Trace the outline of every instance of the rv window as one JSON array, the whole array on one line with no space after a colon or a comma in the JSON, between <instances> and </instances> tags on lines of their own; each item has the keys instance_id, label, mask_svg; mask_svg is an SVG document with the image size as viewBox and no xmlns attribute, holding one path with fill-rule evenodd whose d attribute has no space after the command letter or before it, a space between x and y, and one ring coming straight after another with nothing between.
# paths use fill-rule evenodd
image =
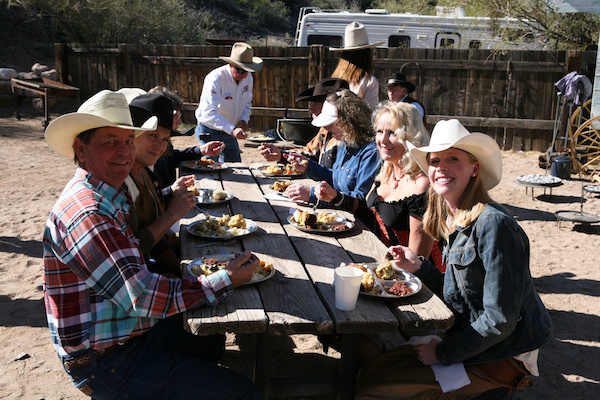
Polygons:
<instances>
[{"instance_id":1,"label":"rv window","mask_svg":"<svg viewBox=\"0 0 600 400\"><path fill-rule=\"evenodd\" d=\"M454 43L455 43L454 39L450 38L441 38L439 47L447 49L454 48Z\"/></svg>"},{"instance_id":2,"label":"rv window","mask_svg":"<svg viewBox=\"0 0 600 400\"><path fill-rule=\"evenodd\" d=\"M341 48L342 46L342 36L320 35L309 35L307 40L308 45L321 44L327 46Z\"/></svg>"},{"instance_id":3,"label":"rv window","mask_svg":"<svg viewBox=\"0 0 600 400\"><path fill-rule=\"evenodd\" d=\"M395 47L410 48L410 38L409 36L397 35L390 35L388 39L388 47Z\"/></svg>"},{"instance_id":4,"label":"rv window","mask_svg":"<svg viewBox=\"0 0 600 400\"><path fill-rule=\"evenodd\" d=\"M481 47L481 41L475 40L473 40L469 42L469 49L480 49Z\"/></svg>"}]
</instances>

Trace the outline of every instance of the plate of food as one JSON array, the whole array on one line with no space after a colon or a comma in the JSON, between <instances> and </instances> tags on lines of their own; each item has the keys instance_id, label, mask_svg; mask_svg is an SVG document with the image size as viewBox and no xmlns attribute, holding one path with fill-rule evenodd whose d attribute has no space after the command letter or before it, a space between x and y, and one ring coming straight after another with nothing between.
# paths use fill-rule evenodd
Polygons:
<instances>
[{"instance_id":1,"label":"plate of food","mask_svg":"<svg viewBox=\"0 0 600 400\"><path fill-rule=\"evenodd\" d=\"M202 172L211 172L224 170L229 168L227 164L217 162L209 158L203 157L198 160L190 160L182 162L181 165L186 168L197 171Z\"/></svg>"},{"instance_id":2,"label":"plate of food","mask_svg":"<svg viewBox=\"0 0 600 400\"><path fill-rule=\"evenodd\" d=\"M590 184L583 186L583 188L586 192L592 193L595 193L600 194L600 185L596 184Z\"/></svg>"},{"instance_id":3,"label":"plate of food","mask_svg":"<svg viewBox=\"0 0 600 400\"><path fill-rule=\"evenodd\" d=\"M303 176L304 174L294 169L291 164L272 164L268 165L264 165L258 168L258 169L264 176L269 177L281 177L294 178Z\"/></svg>"},{"instance_id":4,"label":"plate of food","mask_svg":"<svg viewBox=\"0 0 600 400\"><path fill-rule=\"evenodd\" d=\"M252 142L259 143L263 143L274 142L277 140L274 138L269 136L264 134L265 133L260 133L260 134L248 136L247 140Z\"/></svg>"},{"instance_id":5,"label":"plate of food","mask_svg":"<svg viewBox=\"0 0 600 400\"><path fill-rule=\"evenodd\" d=\"M187 231L192 235L203 238L216 239L227 239L243 237L250 234L258 229L257 224L252 220L244 218L241 214L233 215L235 216L225 215L221 217L211 217L191 223L192 224L187 225Z\"/></svg>"},{"instance_id":6,"label":"plate of food","mask_svg":"<svg viewBox=\"0 0 600 400\"><path fill-rule=\"evenodd\" d=\"M288 222L296 228L302 231L314 233L338 233L348 231L354 227L354 222L333 213L321 212L313 213L309 211L296 210L293 214L288 217Z\"/></svg>"},{"instance_id":7,"label":"plate of food","mask_svg":"<svg viewBox=\"0 0 600 400\"><path fill-rule=\"evenodd\" d=\"M279 193L284 193L287 188L291 185L291 181L277 181L270 185L270 187L271 189Z\"/></svg>"},{"instance_id":8,"label":"plate of food","mask_svg":"<svg viewBox=\"0 0 600 400\"><path fill-rule=\"evenodd\" d=\"M219 270L227 267L230 261L237 256L231 252L226 254L222 254L208 255L194 260L187 265L187 270L190 275L196 276L209 275ZM254 271L251 280L242 285L248 285L261 282L271 278L275 273L275 269L271 263L260 260L259 265Z\"/></svg>"},{"instance_id":9,"label":"plate of food","mask_svg":"<svg viewBox=\"0 0 600 400\"><path fill-rule=\"evenodd\" d=\"M517 182L521 184L532 186L548 187L559 186L562 184L562 180L557 177L549 175L535 174L530 174L517 177Z\"/></svg>"},{"instance_id":10,"label":"plate of food","mask_svg":"<svg viewBox=\"0 0 600 400\"><path fill-rule=\"evenodd\" d=\"M382 263L351 263L346 265L363 270L363 277L361 283L360 294L365 296L383 298L393 298L407 297L417 293L422 289L422 282L417 276L404 270L393 267L390 261L386 261Z\"/></svg>"},{"instance_id":11,"label":"plate of food","mask_svg":"<svg viewBox=\"0 0 600 400\"><path fill-rule=\"evenodd\" d=\"M233 198L232 194L226 191L219 189L209 189L195 188L194 193L196 197L198 204L206 205L217 204L223 203L229 201Z\"/></svg>"}]
</instances>

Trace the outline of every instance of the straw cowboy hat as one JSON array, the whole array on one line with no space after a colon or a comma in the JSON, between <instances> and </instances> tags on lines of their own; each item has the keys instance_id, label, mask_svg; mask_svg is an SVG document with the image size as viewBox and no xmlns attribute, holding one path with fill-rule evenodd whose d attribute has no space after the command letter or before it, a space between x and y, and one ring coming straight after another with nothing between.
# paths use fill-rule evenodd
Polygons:
<instances>
[{"instance_id":1,"label":"straw cowboy hat","mask_svg":"<svg viewBox=\"0 0 600 400\"><path fill-rule=\"evenodd\" d=\"M157 117L151 117L143 122L139 128L134 126L125 94L104 90L93 96L82 104L75 113L66 114L57 118L50 123L45 132L45 140L53 150L62 155L73 158L74 154L73 146L74 140L80 133L91 129L105 127L115 127L123 129L134 130L137 137L148 130L155 130L158 122Z\"/></svg>"},{"instance_id":2,"label":"straw cowboy hat","mask_svg":"<svg viewBox=\"0 0 600 400\"><path fill-rule=\"evenodd\" d=\"M365 26L359 22L355 21L346 26L345 30L344 43L344 47L340 48L329 48L330 51L345 51L358 50L376 47L384 43L384 41L379 42L371 44L369 42L367 31Z\"/></svg>"},{"instance_id":3,"label":"straw cowboy hat","mask_svg":"<svg viewBox=\"0 0 600 400\"><path fill-rule=\"evenodd\" d=\"M430 143L428 146L418 148L408 142L408 146L411 155L419 165L422 170L427 174L428 166L427 154L433 152L440 152L450 148L457 148L466 151L475 157L480 165L479 175L485 189L489 190L496 186L500 181L502 176L502 159L499 147L495 140L489 136L482 133L471 133L456 119L439 121L435 126L432 133Z\"/></svg>"},{"instance_id":4,"label":"straw cowboy hat","mask_svg":"<svg viewBox=\"0 0 600 400\"><path fill-rule=\"evenodd\" d=\"M407 93L412 93L415 89L415 85L407 80L406 76L404 74L400 73L393 73L386 84L384 86L388 87L393 86L401 86L407 89Z\"/></svg>"},{"instance_id":5,"label":"straw cowboy hat","mask_svg":"<svg viewBox=\"0 0 600 400\"><path fill-rule=\"evenodd\" d=\"M249 72L256 72L261 70L263 66L263 61L260 57L255 57L253 49L250 45L242 42L236 42L232 47L230 57L220 56L219 58L225 61L230 64L237 66Z\"/></svg>"},{"instance_id":6,"label":"straw cowboy hat","mask_svg":"<svg viewBox=\"0 0 600 400\"><path fill-rule=\"evenodd\" d=\"M343 89L349 89L349 85L347 81L342 79L336 78L327 78L320 81L313 87L311 87L303 91L299 95L295 100L295 102L305 101L320 102L324 102L328 93L338 90Z\"/></svg>"}]
</instances>

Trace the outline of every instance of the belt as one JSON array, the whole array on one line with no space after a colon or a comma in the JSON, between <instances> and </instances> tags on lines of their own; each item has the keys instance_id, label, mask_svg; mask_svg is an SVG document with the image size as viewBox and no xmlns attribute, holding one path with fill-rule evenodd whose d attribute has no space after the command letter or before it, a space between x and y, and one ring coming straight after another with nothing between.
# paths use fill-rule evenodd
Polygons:
<instances>
[{"instance_id":1,"label":"belt","mask_svg":"<svg viewBox=\"0 0 600 400\"><path fill-rule=\"evenodd\" d=\"M93 358L97 360L104 358L119 351L124 349L133 343L139 336L134 337L136 338L131 338L118 343L117 344L102 350L93 350L94 357ZM89 365L92 363L92 359L90 356L91 349L90 352L77 356L73 358L63 360L63 365L65 369L69 372L77 368Z\"/></svg>"}]
</instances>

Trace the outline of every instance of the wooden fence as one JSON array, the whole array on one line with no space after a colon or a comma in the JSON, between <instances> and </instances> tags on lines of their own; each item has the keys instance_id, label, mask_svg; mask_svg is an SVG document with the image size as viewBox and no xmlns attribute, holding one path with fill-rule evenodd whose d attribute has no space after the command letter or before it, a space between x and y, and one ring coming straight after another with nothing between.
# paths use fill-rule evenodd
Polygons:
<instances>
[{"instance_id":1,"label":"wooden fence","mask_svg":"<svg viewBox=\"0 0 600 400\"><path fill-rule=\"evenodd\" d=\"M595 70L596 52L538 51L515 51L497 52L481 50L419 49L387 48L374 50L373 72L382 85L393 72L402 71L417 87L414 94L425 106L430 124L446 118L457 117L470 129L482 131L494 137L503 149L544 151L550 145L558 99L553 84L570 71L577 69L585 71L591 79ZM84 98L102 89L116 90L123 87L140 87L147 90L156 85L165 85L176 91L186 102L184 122L195 123L193 112L200 98L204 75L224 63L218 56L230 54L230 46L136 45L125 44L96 46L73 44L56 44L55 49L56 66L63 82L79 87ZM294 115L306 116L305 104L294 104L294 98L304 89L331 74L338 60L337 54L322 46L305 47L255 47L255 54L264 59L264 70L254 74L252 129L260 131L275 128L277 118ZM380 100L385 98L385 87L381 86Z\"/></svg>"}]
</instances>

